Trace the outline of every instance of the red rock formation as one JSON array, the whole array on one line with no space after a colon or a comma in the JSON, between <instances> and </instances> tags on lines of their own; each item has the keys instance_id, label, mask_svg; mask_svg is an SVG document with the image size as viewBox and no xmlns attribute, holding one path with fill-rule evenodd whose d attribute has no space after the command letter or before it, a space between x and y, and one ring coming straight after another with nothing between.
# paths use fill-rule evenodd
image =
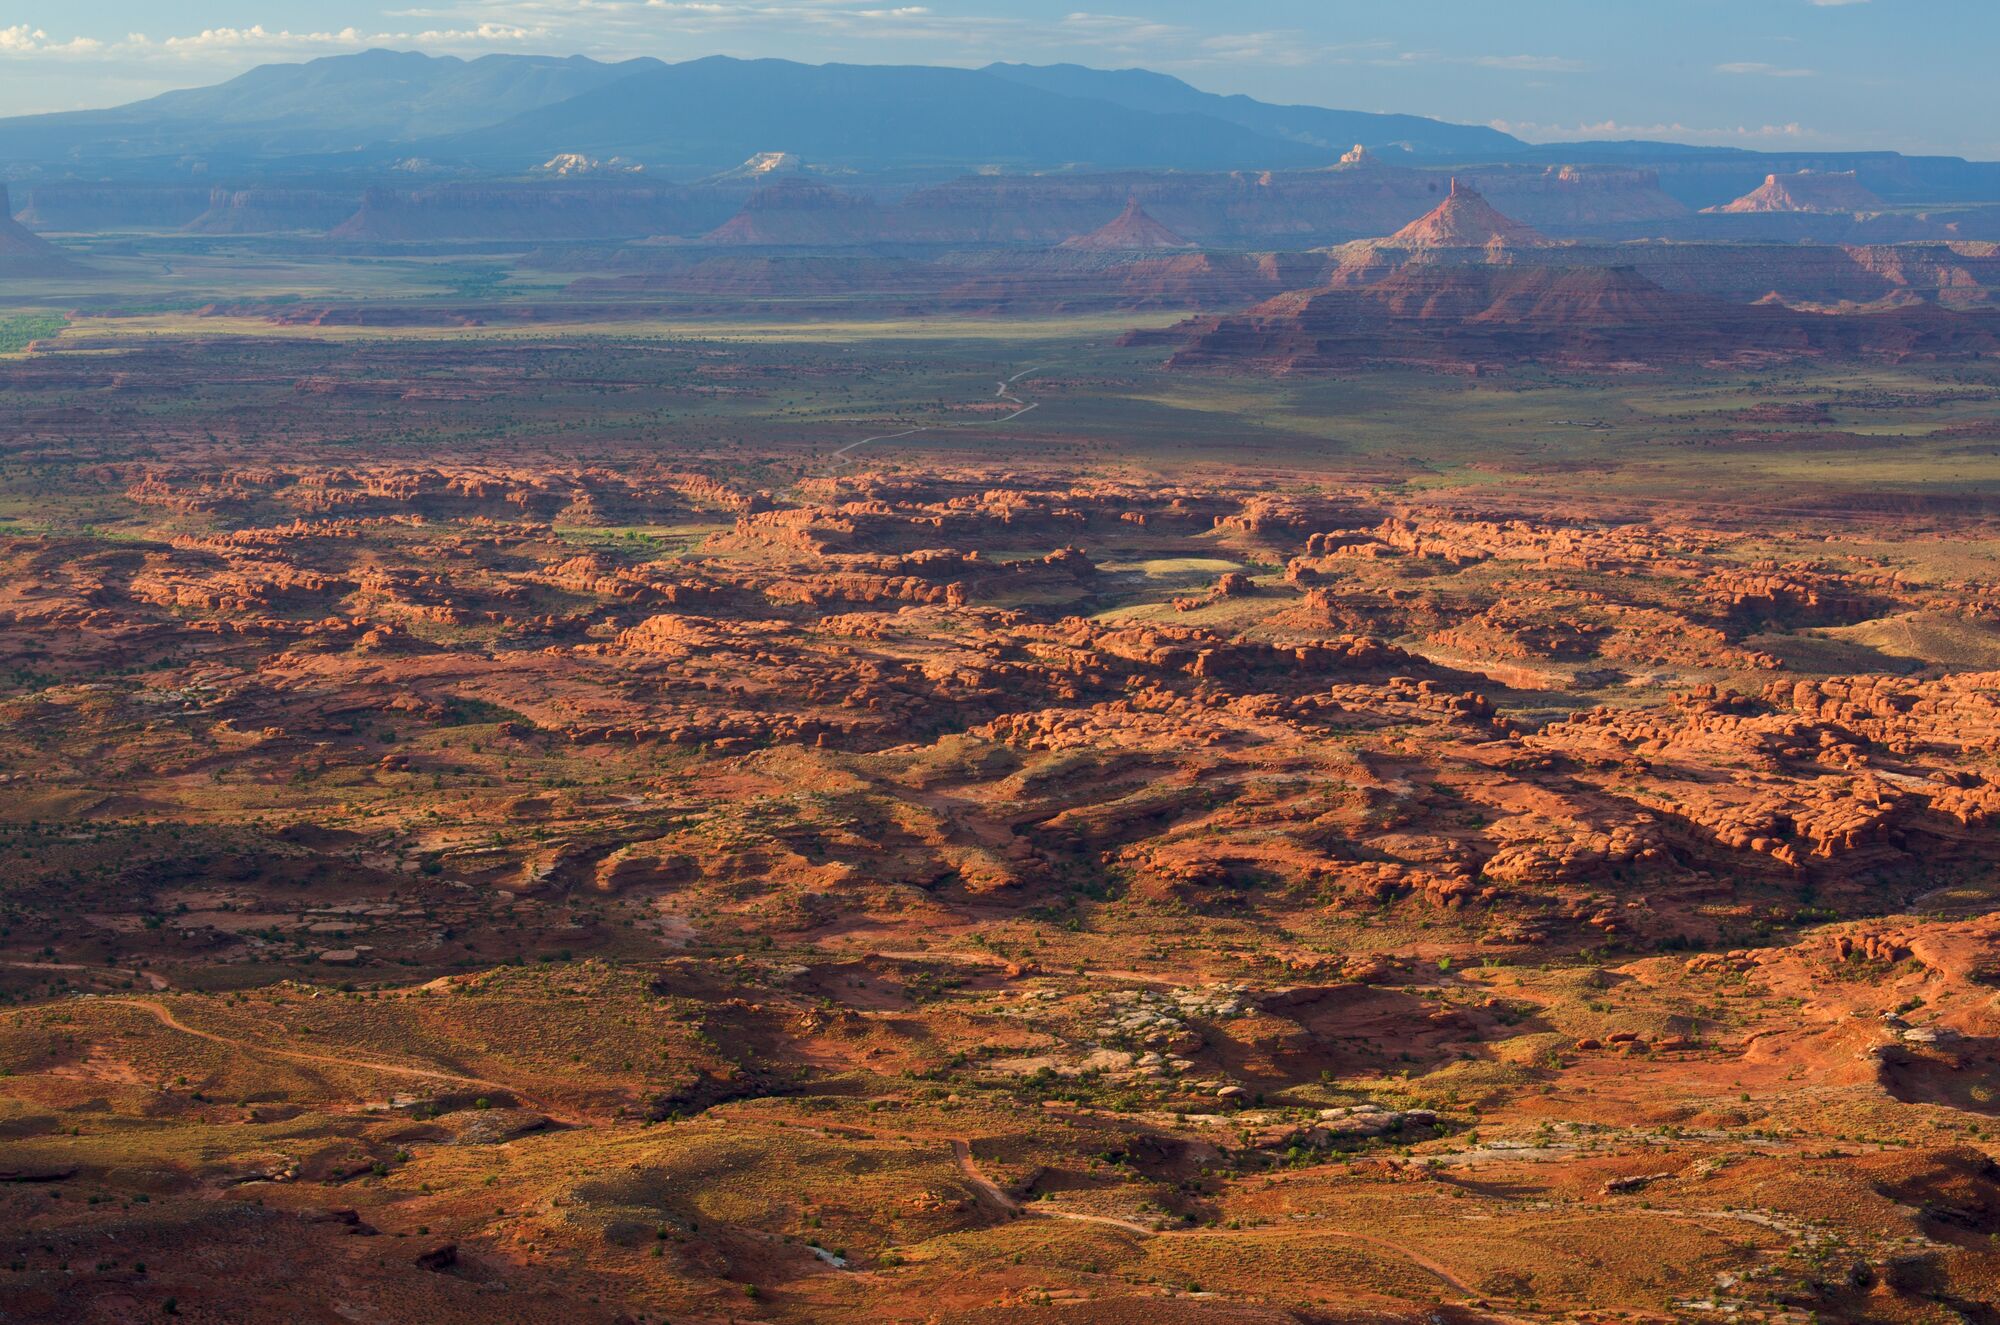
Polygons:
<instances>
[{"instance_id":1,"label":"red rock formation","mask_svg":"<svg viewBox=\"0 0 2000 1325\"><path fill-rule=\"evenodd\" d=\"M1135 194L1117 217L1094 231L1065 240L1061 248L1094 251L1112 251L1186 249L1195 246L1147 214Z\"/></svg>"},{"instance_id":2,"label":"red rock formation","mask_svg":"<svg viewBox=\"0 0 2000 1325\"><path fill-rule=\"evenodd\" d=\"M354 214L358 200L354 194L302 189L268 188L233 190L217 188L212 194L208 208L184 227L191 232L207 234L239 234L298 231L325 232Z\"/></svg>"},{"instance_id":3,"label":"red rock formation","mask_svg":"<svg viewBox=\"0 0 2000 1325\"><path fill-rule=\"evenodd\" d=\"M1770 174L1759 188L1727 204L1708 210L1722 214L1875 212L1884 209L1884 201L1861 183L1853 172L1825 172L1804 170L1788 175Z\"/></svg>"},{"instance_id":4,"label":"red rock formation","mask_svg":"<svg viewBox=\"0 0 2000 1325\"><path fill-rule=\"evenodd\" d=\"M1460 176L1485 195L1490 203L1512 218L1531 217L1536 226L1591 229L1640 225L1670 226L1688 216L1690 210L1662 190L1656 173L1650 171L1607 169L1552 166L1535 175L1522 171L1476 171Z\"/></svg>"},{"instance_id":5,"label":"red rock formation","mask_svg":"<svg viewBox=\"0 0 2000 1325\"><path fill-rule=\"evenodd\" d=\"M1315 371L1372 362L1420 363L1473 369L1522 362L1554 362L1582 366L1638 365L1803 356L1953 357L2000 352L2000 324L1988 317L1924 306L1871 314L1815 314L1773 305L1742 305L1665 290L1627 268L1482 267L1409 267L1368 286L1292 292L1239 315L1196 319L1168 331L1132 334L1128 344L1164 343L1177 347L1170 362L1177 367L1234 367L1266 372Z\"/></svg>"},{"instance_id":6,"label":"red rock formation","mask_svg":"<svg viewBox=\"0 0 2000 1325\"><path fill-rule=\"evenodd\" d=\"M1851 311L1855 306L1921 300L1964 309L1990 306L2000 285L2000 246L1965 242L1852 245L1783 243L1570 244L1536 249L1404 249L1379 240L1331 249L1332 267L1321 285L1352 287L1377 283L1413 265L1476 267L1498 259L1510 265L1561 268L1627 266L1668 291L1709 295L1736 303L1750 303L1774 294L1785 304L1829 311Z\"/></svg>"},{"instance_id":7,"label":"red rock formation","mask_svg":"<svg viewBox=\"0 0 2000 1325\"><path fill-rule=\"evenodd\" d=\"M1384 235L1409 224L1442 202L1448 181L1434 172L1401 168L1366 159L1324 170L1304 172L1240 172L1223 175L1144 174L968 177L915 191L892 208L896 235L916 242L1050 244L1091 230L1132 198L1171 232L1203 245L1254 248L1309 245ZM1663 192L1650 172L1560 168L1484 169L1466 180L1515 218L1540 226L1581 227L1679 221L1689 210Z\"/></svg>"},{"instance_id":8,"label":"red rock formation","mask_svg":"<svg viewBox=\"0 0 2000 1325\"><path fill-rule=\"evenodd\" d=\"M1392 245L1417 249L1440 248L1482 248L1505 249L1543 247L1552 243L1544 235L1497 212L1481 195L1453 177L1447 197L1435 209L1397 231L1387 242Z\"/></svg>"},{"instance_id":9,"label":"red rock formation","mask_svg":"<svg viewBox=\"0 0 2000 1325\"><path fill-rule=\"evenodd\" d=\"M173 230L182 228L205 210L212 200L212 191L205 187L179 186L61 183L32 185L24 190L24 203L19 218L23 224L42 230L68 232L136 230Z\"/></svg>"}]
</instances>

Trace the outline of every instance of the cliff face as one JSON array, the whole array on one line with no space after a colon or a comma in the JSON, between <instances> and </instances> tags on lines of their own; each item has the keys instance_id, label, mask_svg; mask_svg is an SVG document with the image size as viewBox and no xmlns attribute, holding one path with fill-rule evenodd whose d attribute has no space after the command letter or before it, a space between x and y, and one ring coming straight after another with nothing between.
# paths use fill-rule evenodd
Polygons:
<instances>
[{"instance_id":1,"label":"cliff face","mask_svg":"<svg viewBox=\"0 0 2000 1325\"><path fill-rule=\"evenodd\" d=\"M181 186L38 184L25 190L20 222L37 229L64 232L119 230L170 230L183 228L203 213L212 201L211 189Z\"/></svg>"},{"instance_id":2,"label":"cliff face","mask_svg":"<svg viewBox=\"0 0 2000 1325\"><path fill-rule=\"evenodd\" d=\"M330 231L335 239L399 241L453 239L596 240L636 238L662 234L695 233L721 221L732 203L724 196L674 188L636 188L497 184L493 185L449 185L413 190L371 189L363 197L359 210Z\"/></svg>"},{"instance_id":3,"label":"cliff face","mask_svg":"<svg viewBox=\"0 0 2000 1325\"><path fill-rule=\"evenodd\" d=\"M1583 169L1573 166L1559 166L1540 171L1479 171L1459 175L1460 180L1479 191L1500 211L1538 227L1564 229L1668 223L1692 214L1690 209L1663 191L1657 173L1639 170Z\"/></svg>"},{"instance_id":4,"label":"cliff face","mask_svg":"<svg viewBox=\"0 0 2000 1325\"><path fill-rule=\"evenodd\" d=\"M1830 307L1923 301L1963 309L1991 307L2000 284L2000 250L1989 244L1922 243L1883 245L1670 245L1628 246L1617 251L1657 283L1671 289L1703 292L1740 303L1774 295L1786 303Z\"/></svg>"},{"instance_id":5,"label":"cliff face","mask_svg":"<svg viewBox=\"0 0 2000 1325\"><path fill-rule=\"evenodd\" d=\"M1447 201L1448 179L1434 172L1393 167L1365 158L1322 171L1196 173L1142 172L1049 176L966 176L891 199L832 189L800 172L781 168L757 175L735 173L685 187L585 175L533 183L506 182L374 187L356 200L339 192L259 187L226 190L158 185L36 185L26 196L23 221L38 228L64 230L187 230L217 234L330 229L338 238L392 242L456 239L577 241L677 237L731 244L800 245L875 242L1053 246L1076 238L1089 248L1166 250L1191 244L1254 249L1308 247L1394 233ZM1646 171L1488 168L1462 181L1523 227L1571 232L1672 224L1689 215Z\"/></svg>"},{"instance_id":6,"label":"cliff face","mask_svg":"<svg viewBox=\"0 0 2000 1325\"><path fill-rule=\"evenodd\" d=\"M1885 205L1883 200L1860 182L1854 172L1823 172L1804 170L1790 175L1770 174L1758 189L1714 210L1726 214L1763 213L1847 213L1880 211Z\"/></svg>"},{"instance_id":7,"label":"cliff face","mask_svg":"<svg viewBox=\"0 0 2000 1325\"><path fill-rule=\"evenodd\" d=\"M1718 244L1660 243L1621 244L1577 243L1523 250L1480 248L1409 248L1387 241L1343 245L1329 251L1330 268L1324 284L1345 288L1369 287L1411 267L1450 268L1477 267L1499 262L1518 267L1573 268L1629 267L1668 291L1709 295L1733 303L1750 303L1773 296L1785 303L1838 309L1886 303L1931 302L1956 309L1991 307L2000 288L2000 244L1947 242L1862 245L1758 243Z\"/></svg>"},{"instance_id":8,"label":"cliff face","mask_svg":"<svg viewBox=\"0 0 2000 1325\"><path fill-rule=\"evenodd\" d=\"M63 255L56 247L28 230L14 219L6 186L0 183L0 276L11 277L69 275L81 274L82 269Z\"/></svg>"},{"instance_id":9,"label":"cliff face","mask_svg":"<svg viewBox=\"0 0 2000 1325\"><path fill-rule=\"evenodd\" d=\"M877 242L889 237L890 226L880 207L872 200L836 190L830 186L796 178L784 178L754 192L735 216L703 237L709 243L751 246L847 246Z\"/></svg>"},{"instance_id":10,"label":"cliff face","mask_svg":"<svg viewBox=\"0 0 2000 1325\"><path fill-rule=\"evenodd\" d=\"M1437 208L1448 196L1449 180L1435 173L1368 163L1320 171L1191 175L1137 174L1055 177L967 177L914 192L895 209L898 229L908 239L936 242L1049 243L1091 232L1128 202L1178 237L1202 244L1255 247L1306 246L1391 234ZM1563 170L1487 170L1464 180L1522 226L1580 228L1678 220L1689 211L1662 192L1649 172Z\"/></svg>"},{"instance_id":11,"label":"cliff face","mask_svg":"<svg viewBox=\"0 0 2000 1325\"><path fill-rule=\"evenodd\" d=\"M1410 267L1367 287L1293 292L1237 315L1193 320L1172 331L1136 339L1176 345L1172 365L1270 372L1324 371L1374 362L1412 363L1471 369L1537 362L1600 367L1814 356L1942 357L1992 354L2000 349L2000 319L1956 313L1929 306L1871 314L1826 314L1795 311L1778 303L1734 304L1695 293L1669 291L1628 268Z\"/></svg>"},{"instance_id":12,"label":"cliff face","mask_svg":"<svg viewBox=\"0 0 2000 1325\"><path fill-rule=\"evenodd\" d=\"M353 214L360 200L354 194L316 190L256 188L241 190L216 189L211 194L208 208L184 227L190 232L209 234L238 234L303 231L324 233Z\"/></svg>"}]
</instances>

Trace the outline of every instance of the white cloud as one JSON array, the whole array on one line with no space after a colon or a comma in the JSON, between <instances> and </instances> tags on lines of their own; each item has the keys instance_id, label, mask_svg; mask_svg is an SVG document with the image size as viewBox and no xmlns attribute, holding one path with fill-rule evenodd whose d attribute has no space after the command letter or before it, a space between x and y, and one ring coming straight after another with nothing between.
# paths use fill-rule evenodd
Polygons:
<instances>
[{"instance_id":1,"label":"white cloud","mask_svg":"<svg viewBox=\"0 0 2000 1325\"><path fill-rule=\"evenodd\" d=\"M61 42L51 41L45 30L23 24L0 28L0 56L88 55L103 50L103 43L92 38L77 37Z\"/></svg>"},{"instance_id":2,"label":"white cloud","mask_svg":"<svg viewBox=\"0 0 2000 1325\"><path fill-rule=\"evenodd\" d=\"M362 43L361 33L352 26L336 33L293 33L289 31L271 31L258 24L244 29L229 27L209 29L187 36L169 36L159 43L163 50L183 53L227 49L231 50L249 48L267 49L334 46L353 47Z\"/></svg>"},{"instance_id":3,"label":"white cloud","mask_svg":"<svg viewBox=\"0 0 2000 1325\"><path fill-rule=\"evenodd\" d=\"M1312 45L1295 32L1275 31L1212 36L1201 39L1201 55L1163 61L1161 67L1190 69L1206 65L1232 65L1251 64L1295 68L1327 63L1348 63L1340 48Z\"/></svg>"},{"instance_id":4,"label":"white cloud","mask_svg":"<svg viewBox=\"0 0 2000 1325\"><path fill-rule=\"evenodd\" d=\"M896 60L895 43L916 47L925 63L971 65L993 60L1072 60L1084 56L1183 71L1220 66L1290 68L1321 62L1340 63L1341 47L1315 44L1294 32L1220 31L1136 15L1078 9L1046 19L962 12L944 13L927 4L854 3L850 0L450 0L437 6L390 11L398 19L469 23L476 14L549 29L554 47L598 55L647 53L670 59L713 53L750 55L771 53L771 34L824 45L824 54L795 53L795 58ZM838 46L842 42L879 44L863 50Z\"/></svg>"},{"instance_id":5,"label":"white cloud","mask_svg":"<svg viewBox=\"0 0 2000 1325\"><path fill-rule=\"evenodd\" d=\"M410 43L440 46L497 43L517 43L532 40L545 34L513 25L483 23L471 29L412 32L364 32L351 26L336 32L293 33L287 30L269 30L258 24L244 29L226 27L206 30L190 36L170 36L157 43L161 50L183 54L242 50L275 51L325 49L353 50L389 44ZM139 46L154 45L142 34L135 34L127 43Z\"/></svg>"},{"instance_id":6,"label":"white cloud","mask_svg":"<svg viewBox=\"0 0 2000 1325\"><path fill-rule=\"evenodd\" d=\"M196 33L155 38L136 32L112 42L81 36L62 41L52 40L45 30L24 25L0 28L0 59L57 56L94 56L113 61L175 58L188 61L231 56L259 56L303 52L333 53L388 45L421 46L434 49L469 48L496 45L517 45L547 37L547 31L506 24L483 23L471 28L371 33L351 26L337 31L295 32L261 26L208 28Z\"/></svg>"},{"instance_id":7,"label":"white cloud","mask_svg":"<svg viewBox=\"0 0 2000 1325\"><path fill-rule=\"evenodd\" d=\"M1192 35L1187 28L1142 18L1074 11L1061 20L1061 31L1072 39L1089 45L1128 48L1143 44L1186 39Z\"/></svg>"}]
</instances>

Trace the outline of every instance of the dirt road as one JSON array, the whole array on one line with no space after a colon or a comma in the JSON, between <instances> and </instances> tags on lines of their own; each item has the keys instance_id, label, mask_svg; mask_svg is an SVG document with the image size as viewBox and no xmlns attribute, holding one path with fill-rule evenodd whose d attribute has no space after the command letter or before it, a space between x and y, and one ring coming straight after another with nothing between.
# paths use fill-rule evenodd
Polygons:
<instances>
[{"instance_id":1,"label":"dirt road","mask_svg":"<svg viewBox=\"0 0 2000 1325\"><path fill-rule=\"evenodd\" d=\"M1015 420L1039 408L1039 402L1025 401L1013 391L1013 384L1033 373L1040 371L1042 366L1037 365L1020 371L998 383L996 397L1019 406L1013 413L998 419L952 424L924 425L889 434L865 438L841 447L833 452L832 459L836 465L853 463L849 457L854 450L869 444L903 438L927 432L998 426Z\"/></svg>"},{"instance_id":2,"label":"dirt road","mask_svg":"<svg viewBox=\"0 0 2000 1325\"><path fill-rule=\"evenodd\" d=\"M181 1021L166 1004L146 999L100 997L90 1000L94 1004L133 1007L146 1012L162 1025L174 1031L245 1052L310 1064L361 1070L457 1085L482 1087L524 1099L518 1087L499 1081L435 1069L279 1048L250 1040L200 1029Z\"/></svg>"},{"instance_id":3,"label":"dirt road","mask_svg":"<svg viewBox=\"0 0 2000 1325\"><path fill-rule=\"evenodd\" d=\"M1208 1228L1165 1230L1113 1217L1058 1210L1016 1201L978 1169L967 1140L953 1139L950 1143L957 1165L985 1207L1009 1214L1061 1219L1112 1226L1146 1237L1245 1237L1246 1231ZM1390 1253L1423 1270L1454 1291L1469 1298L1479 1297L1478 1291L1442 1265L1400 1243L1372 1235L1343 1230L1315 1228L1314 1233L1359 1242Z\"/></svg>"}]
</instances>

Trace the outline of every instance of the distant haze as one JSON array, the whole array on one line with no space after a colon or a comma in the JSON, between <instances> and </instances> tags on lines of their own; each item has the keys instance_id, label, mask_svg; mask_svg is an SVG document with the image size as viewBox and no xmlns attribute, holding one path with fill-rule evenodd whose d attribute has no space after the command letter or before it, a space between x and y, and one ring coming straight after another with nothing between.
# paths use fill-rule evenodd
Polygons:
<instances>
[{"instance_id":1,"label":"distant haze","mask_svg":"<svg viewBox=\"0 0 2000 1325\"><path fill-rule=\"evenodd\" d=\"M845 5L814 0L449 0L424 8L346 0L98 0L65 6L27 0L0 17L0 115L111 106L174 89L213 84L259 64L384 47L451 54L584 54L600 59L650 55L675 62L711 54L823 61L980 66L996 61L1156 68L1209 91L1352 110L1405 113L1499 129L1530 141L1642 138L1776 150L1883 149L2000 158L2000 123L1992 114L1990 55L2000 44L2000 10L1986 0L1407 0L1395 4L1313 0L1134 0L1104 14L1077 9L1077 0L935 0L927 5Z\"/></svg>"}]
</instances>

